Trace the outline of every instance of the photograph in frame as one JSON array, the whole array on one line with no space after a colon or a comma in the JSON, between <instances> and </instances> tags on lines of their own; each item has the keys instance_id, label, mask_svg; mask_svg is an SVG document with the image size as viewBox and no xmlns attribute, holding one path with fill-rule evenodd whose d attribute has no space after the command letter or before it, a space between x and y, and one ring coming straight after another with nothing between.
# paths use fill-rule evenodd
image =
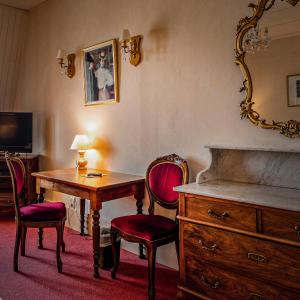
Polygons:
<instances>
[{"instance_id":1,"label":"photograph in frame","mask_svg":"<svg viewBox=\"0 0 300 300\"><path fill-rule=\"evenodd\" d=\"M83 57L84 79L85 101L85 105L90 105L112 103L118 102L118 88L117 67L116 44L116 40L110 40L84 49L83 50Z\"/></svg>"},{"instance_id":2,"label":"photograph in frame","mask_svg":"<svg viewBox=\"0 0 300 300\"><path fill-rule=\"evenodd\" d=\"M288 106L291 107L296 106L300 106L300 74L296 74L298 75L291 75L287 76L287 80L288 102Z\"/></svg>"}]
</instances>

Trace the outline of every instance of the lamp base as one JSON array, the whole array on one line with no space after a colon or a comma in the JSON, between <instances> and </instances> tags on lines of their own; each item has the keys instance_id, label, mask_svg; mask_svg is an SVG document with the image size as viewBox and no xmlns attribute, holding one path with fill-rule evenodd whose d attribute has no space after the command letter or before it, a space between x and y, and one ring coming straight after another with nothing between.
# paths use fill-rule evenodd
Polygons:
<instances>
[{"instance_id":1,"label":"lamp base","mask_svg":"<svg viewBox=\"0 0 300 300\"><path fill-rule=\"evenodd\" d=\"M76 166L77 170L87 170L87 167L85 166L80 165L78 161L77 164L77 168Z\"/></svg>"},{"instance_id":2,"label":"lamp base","mask_svg":"<svg viewBox=\"0 0 300 300\"><path fill-rule=\"evenodd\" d=\"M81 150L79 152L78 150L79 158L77 162L77 169L80 170L85 170L87 169L87 165L88 163L84 156L85 155L85 151Z\"/></svg>"}]
</instances>

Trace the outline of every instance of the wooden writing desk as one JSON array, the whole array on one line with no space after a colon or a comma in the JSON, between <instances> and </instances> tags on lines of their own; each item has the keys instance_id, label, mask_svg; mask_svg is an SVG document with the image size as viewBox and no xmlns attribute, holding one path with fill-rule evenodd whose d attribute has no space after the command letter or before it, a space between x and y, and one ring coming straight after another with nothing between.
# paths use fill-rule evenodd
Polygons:
<instances>
[{"instance_id":1,"label":"wooden writing desk","mask_svg":"<svg viewBox=\"0 0 300 300\"><path fill-rule=\"evenodd\" d=\"M74 169L69 169L49 171L31 173L36 179L36 191L38 195L38 201L43 203L44 199L43 195L46 189L63 193L79 197L83 200L84 199L90 200L92 212L93 226L93 248L94 270L94 277L99 279L100 234L100 210L103 202L133 195L136 200L137 213L142 213L143 202L145 186L145 180L143 177L107 171L91 169L78 171ZM84 176L86 173L100 172L107 175L99 177L88 178ZM42 248L42 229L39 232L39 244ZM141 244L140 247L140 256L143 257L143 249ZM83 222L84 218L81 215L81 225L83 228Z\"/></svg>"}]
</instances>

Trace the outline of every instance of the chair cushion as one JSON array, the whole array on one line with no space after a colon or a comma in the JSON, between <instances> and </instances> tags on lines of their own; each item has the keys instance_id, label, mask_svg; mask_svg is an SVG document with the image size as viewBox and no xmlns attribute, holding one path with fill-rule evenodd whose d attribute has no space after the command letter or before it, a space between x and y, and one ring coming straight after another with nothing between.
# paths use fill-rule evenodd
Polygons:
<instances>
[{"instance_id":1,"label":"chair cushion","mask_svg":"<svg viewBox=\"0 0 300 300\"><path fill-rule=\"evenodd\" d=\"M55 221L62 220L66 215L66 211L65 204L61 202L48 202L50 203L45 203L33 204L23 207L20 208L20 214L21 220L26 221Z\"/></svg>"},{"instance_id":2,"label":"chair cushion","mask_svg":"<svg viewBox=\"0 0 300 300\"><path fill-rule=\"evenodd\" d=\"M173 191L173 188L182 184L183 177L183 173L181 168L175 164L169 163L162 163L157 165L156 165L150 170L149 177L149 185L151 190L159 199L168 203L175 203L178 199L178 192Z\"/></svg>"},{"instance_id":3,"label":"chair cushion","mask_svg":"<svg viewBox=\"0 0 300 300\"><path fill-rule=\"evenodd\" d=\"M172 220L168 218L162 216L156 215L145 215L140 214L136 215L132 215L119 217L112 220L111 226L126 234L136 236L136 237L150 241L156 240L165 237L172 234L176 232L178 228L177 224Z\"/></svg>"}]
</instances>

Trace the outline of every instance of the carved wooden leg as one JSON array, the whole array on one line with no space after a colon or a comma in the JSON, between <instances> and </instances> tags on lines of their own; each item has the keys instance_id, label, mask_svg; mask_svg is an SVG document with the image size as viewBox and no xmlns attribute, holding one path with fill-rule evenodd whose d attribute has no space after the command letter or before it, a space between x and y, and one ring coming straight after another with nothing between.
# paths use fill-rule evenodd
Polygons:
<instances>
[{"instance_id":1,"label":"carved wooden leg","mask_svg":"<svg viewBox=\"0 0 300 300\"><path fill-rule=\"evenodd\" d=\"M152 244L147 244L147 248L148 264L148 299L150 300L154 300L155 298L155 272L156 252L156 246Z\"/></svg>"},{"instance_id":2,"label":"carved wooden leg","mask_svg":"<svg viewBox=\"0 0 300 300\"><path fill-rule=\"evenodd\" d=\"M139 258L141 259L145 259L146 257L143 252L144 246L143 248L143 244L139 244Z\"/></svg>"},{"instance_id":3,"label":"carved wooden leg","mask_svg":"<svg viewBox=\"0 0 300 300\"><path fill-rule=\"evenodd\" d=\"M61 222L60 224L56 226L57 236L56 252L57 268L59 273L62 273L62 263L60 255L60 250L62 243L63 225Z\"/></svg>"},{"instance_id":4,"label":"carved wooden leg","mask_svg":"<svg viewBox=\"0 0 300 300\"><path fill-rule=\"evenodd\" d=\"M38 249L43 249L43 228L40 227L38 230Z\"/></svg>"},{"instance_id":5,"label":"carved wooden leg","mask_svg":"<svg viewBox=\"0 0 300 300\"><path fill-rule=\"evenodd\" d=\"M116 272L119 265L120 259L120 241L117 241L118 237L118 232L116 229L112 228L111 229L111 239L113 255L114 263L113 267L111 270L111 278L114 279L116 278Z\"/></svg>"},{"instance_id":6,"label":"carved wooden leg","mask_svg":"<svg viewBox=\"0 0 300 300\"><path fill-rule=\"evenodd\" d=\"M65 222L64 220L62 227L62 243L61 241L62 252L65 252L65 248L64 235Z\"/></svg>"},{"instance_id":7,"label":"carved wooden leg","mask_svg":"<svg viewBox=\"0 0 300 300\"><path fill-rule=\"evenodd\" d=\"M14 265L13 267L15 272L18 272L18 256L20 245L21 236L22 232L22 226L21 226L17 224L16 231L16 236L14 252Z\"/></svg>"},{"instance_id":8,"label":"carved wooden leg","mask_svg":"<svg viewBox=\"0 0 300 300\"><path fill-rule=\"evenodd\" d=\"M81 197L80 202L80 224L81 226L80 231L80 235L83 236L84 236L84 232L85 218L85 199L82 199Z\"/></svg>"},{"instance_id":9,"label":"carved wooden leg","mask_svg":"<svg viewBox=\"0 0 300 300\"><path fill-rule=\"evenodd\" d=\"M22 227L21 240L21 256L25 256L25 247L26 241L27 227L25 226Z\"/></svg>"},{"instance_id":10,"label":"carved wooden leg","mask_svg":"<svg viewBox=\"0 0 300 300\"><path fill-rule=\"evenodd\" d=\"M143 198L141 197L134 197L136 198L137 214L142 214L143 210Z\"/></svg>"},{"instance_id":11,"label":"carved wooden leg","mask_svg":"<svg viewBox=\"0 0 300 300\"><path fill-rule=\"evenodd\" d=\"M38 195L38 199L37 197L38 203L43 203L44 202L44 198L43 194L44 194L41 190L39 194Z\"/></svg>"},{"instance_id":12,"label":"carved wooden leg","mask_svg":"<svg viewBox=\"0 0 300 300\"><path fill-rule=\"evenodd\" d=\"M134 195L134 196L136 200L137 214L142 214L143 210L143 196L144 198L143 194L138 194ZM143 252L143 244L139 244L139 258L144 259L145 259L145 256Z\"/></svg>"},{"instance_id":13,"label":"carved wooden leg","mask_svg":"<svg viewBox=\"0 0 300 300\"><path fill-rule=\"evenodd\" d=\"M99 270L100 264L99 266L100 250L100 215L99 210L93 210L93 217L92 215L93 221L93 248L94 268L94 278L99 278Z\"/></svg>"},{"instance_id":14,"label":"carved wooden leg","mask_svg":"<svg viewBox=\"0 0 300 300\"><path fill-rule=\"evenodd\" d=\"M43 249L43 228L40 227L38 230L38 249ZM38 195L38 203L43 203L44 201L43 191L42 192L42 189Z\"/></svg>"}]
</instances>

